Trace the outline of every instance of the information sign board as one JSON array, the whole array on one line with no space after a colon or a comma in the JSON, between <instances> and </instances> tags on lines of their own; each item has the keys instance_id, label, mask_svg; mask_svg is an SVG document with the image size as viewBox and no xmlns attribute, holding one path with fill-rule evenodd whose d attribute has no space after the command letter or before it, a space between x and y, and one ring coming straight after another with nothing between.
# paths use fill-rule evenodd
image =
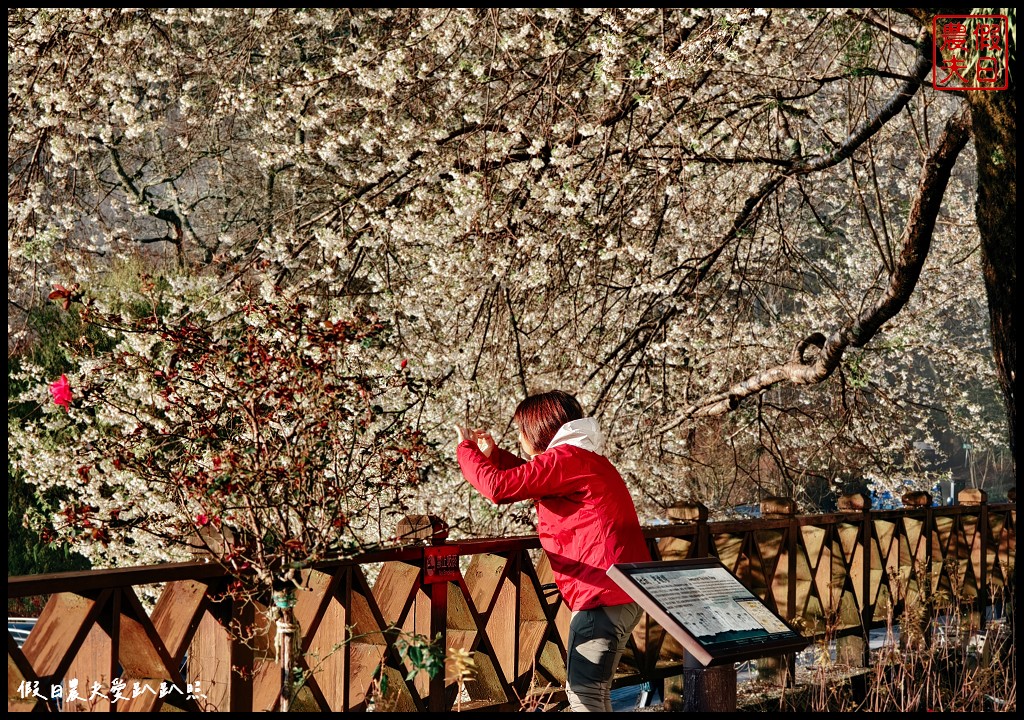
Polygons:
<instances>
[{"instance_id":1,"label":"information sign board","mask_svg":"<svg viewBox=\"0 0 1024 720\"><path fill-rule=\"evenodd\" d=\"M715 665L798 651L811 642L793 629L766 604L749 590L715 558L615 564L606 572L703 666Z\"/></svg>"}]
</instances>

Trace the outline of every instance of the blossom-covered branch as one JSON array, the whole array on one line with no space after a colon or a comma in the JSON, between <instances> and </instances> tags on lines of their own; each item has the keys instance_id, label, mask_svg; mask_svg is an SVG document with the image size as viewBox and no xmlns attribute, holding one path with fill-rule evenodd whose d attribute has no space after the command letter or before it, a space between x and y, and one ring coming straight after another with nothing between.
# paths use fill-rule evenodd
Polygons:
<instances>
[{"instance_id":1,"label":"blossom-covered branch","mask_svg":"<svg viewBox=\"0 0 1024 720\"><path fill-rule=\"evenodd\" d=\"M827 336L816 332L798 342L787 362L757 373L719 393L706 397L660 428L663 432L674 428L687 419L696 416L716 415L736 409L743 399L759 394L780 383L803 385L823 382L838 368L844 352L850 347L863 347L878 333L884 323L895 317L906 304L914 290L929 251L936 222L951 172L969 137L969 122L966 108L949 119L932 153L924 164L916 198L908 216L903 234L902 248L884 295L848 322ZM819 349L813 355L806 353L811 346Z\"/></svg>"}]
</instances>

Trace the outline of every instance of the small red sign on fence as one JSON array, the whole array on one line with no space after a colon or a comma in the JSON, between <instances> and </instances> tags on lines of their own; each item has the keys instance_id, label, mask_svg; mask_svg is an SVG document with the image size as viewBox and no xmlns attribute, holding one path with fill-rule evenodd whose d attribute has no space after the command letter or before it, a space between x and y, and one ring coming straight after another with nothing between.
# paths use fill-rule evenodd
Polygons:
<instances>
[{"instance_id":1,"label":"small red sign on fence","mask_svg":"<svg viewBox=\"0 0 1024 720\"><path fill-rule=\"evenodd\" d=\"M438 545L440 546L428 546L424 548L424 562L422 583L426 584L456 580L460 577L459 555L457 546Z\"/></svg>"}]
</instances>

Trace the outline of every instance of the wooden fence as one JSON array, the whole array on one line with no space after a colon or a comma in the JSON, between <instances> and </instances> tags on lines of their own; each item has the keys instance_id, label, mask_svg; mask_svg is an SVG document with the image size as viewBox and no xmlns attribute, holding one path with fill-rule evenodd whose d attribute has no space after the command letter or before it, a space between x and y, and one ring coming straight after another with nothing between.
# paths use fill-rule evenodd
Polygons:
<instances>
[{"instance_id":1,"label":"wooden fence","mask_svg":"<svg viewBox=\"0 0 1024 720\"><path fill-rule=\"evenodd\" d=\"M309 674L292 710L377 711L519 710L525 702L546 710L564 707L565 649L570 614L554 586L549 564L535 536L446 542L459 556L459 569L449 581L424 582L424 560L437 554L436 544L410 545L319 566L309 574L294 611L301 628L301 668ZM9 710L153 711L162 709L260 711L274 709L281 682L274 649L274 625L260 604L238 602L226 591L228 579L217 565L199 562L9 578L9 598L48 595L47 605L21 648L9 632L8 663ZM905 608L952 603L973 612L983 625L986 609L1014 587L1016 503L992 505L980 504L879 511L859 510L822 515L794 515L792 504L778 503L757 519L709 522L698 512L691 521L646 527L645 531L654 559L717 557L738 579L808 637L818 640L867 637L870 630L899 619ZM646 616L634 633L618 671L616 686L653 682L682 674L685 658L681 646ZM440 638L440 647L464 650L476 668L463 687L449 673L413 673L402 648L414 637ZM163 589L153 609L146 609L138 590L155 585Z\"/></svg>"}]
</instances>

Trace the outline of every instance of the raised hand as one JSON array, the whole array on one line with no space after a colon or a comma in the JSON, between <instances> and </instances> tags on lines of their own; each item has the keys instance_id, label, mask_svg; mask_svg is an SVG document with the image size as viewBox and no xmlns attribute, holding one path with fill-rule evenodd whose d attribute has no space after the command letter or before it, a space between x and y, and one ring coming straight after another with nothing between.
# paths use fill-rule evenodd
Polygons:
<instances>
[{"instance_id":1,"label":"raised hand","mask_svg":"<svg viewBox=\"0 0 1024 720\"><path fill-rule=\"evenodd\" d=\"M457 442L460 443L466 440L469 440L475 443L476 439L475 432L465 427L459 425L455 425L455 429L457 434Z\"/></svg>"},{"instance_id":2,"label":"raised hand","mask_svg":"<svg viewBox=\"0 0 1024 720\"><path fill-rule=\"evenodd\" d=\"M489 431L481 429L475 429L473 432L479 449L485 456L489 458L496 445L494 440Z\"/></svg>"}]
</instances>

